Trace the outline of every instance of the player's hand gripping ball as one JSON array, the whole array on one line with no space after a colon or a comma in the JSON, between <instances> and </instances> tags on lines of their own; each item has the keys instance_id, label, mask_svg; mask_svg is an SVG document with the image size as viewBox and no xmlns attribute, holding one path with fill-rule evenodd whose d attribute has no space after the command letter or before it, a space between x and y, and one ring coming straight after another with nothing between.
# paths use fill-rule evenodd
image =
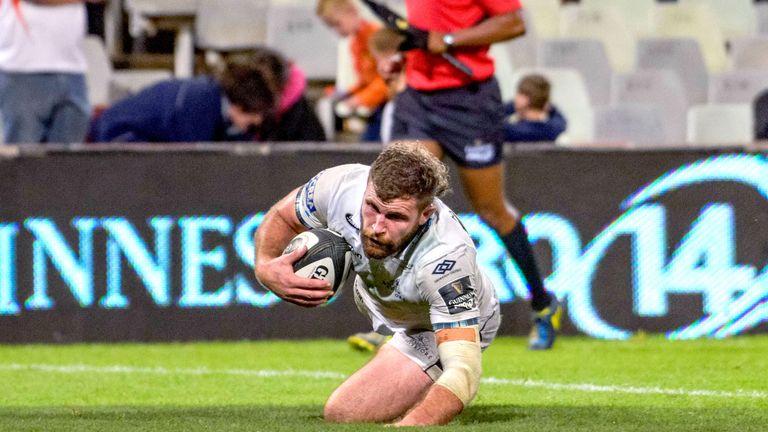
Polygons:
<instances>
[{"instance_id":1,"label":"player's hand gripping ball","mask_svg":"<svg viewBox=\"0 0 768 432\"><path fill-rule=\"evenodd\" d=\"M303 246L307 246L308 252L293 264L294 271L298 276L329 281L335 294L342 287L350 272L352 265L352 248L341 235L329 229L314 229L301 233L294 237L282 253L289 253Z\"/></svg>"}]
</instances>

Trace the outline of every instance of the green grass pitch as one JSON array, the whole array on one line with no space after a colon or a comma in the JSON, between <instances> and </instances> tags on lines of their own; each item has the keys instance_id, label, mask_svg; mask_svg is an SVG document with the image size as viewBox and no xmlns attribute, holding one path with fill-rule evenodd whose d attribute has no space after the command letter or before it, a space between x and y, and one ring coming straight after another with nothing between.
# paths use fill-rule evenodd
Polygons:
<instances>
[{"instance_id":1,"label":"green grass pitch","mask_svg":"<svg viewBox=\"0 0 768 432\"><path fill-rule=\"evenodd\" d=\"M323 403L332 390L370 357L350 350L342 340L314 340L167 344L24 345L0 346L0 431L358 431L383 430L381 425L337 425L325 423L321 417ZM476 399L464 413L448 426L436 429L447 431L731 431L768 431L768 336L751 336L725 340L667 341L660 337L640 337L627 341L603 341L574 337L561 337L553 351L527 352L523 338L500 337L484 354L484 380Z\"/></svg>"}]
</instances>

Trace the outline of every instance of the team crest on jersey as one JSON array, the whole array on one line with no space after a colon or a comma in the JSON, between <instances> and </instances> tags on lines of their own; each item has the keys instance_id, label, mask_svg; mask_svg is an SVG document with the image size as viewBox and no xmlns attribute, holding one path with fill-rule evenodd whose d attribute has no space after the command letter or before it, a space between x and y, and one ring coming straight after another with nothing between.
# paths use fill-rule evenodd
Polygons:
<instances>
[{"instance_id":1,"label":"team crest on jersey","mask_svg":"<svg viewBox=\"0 0 768 432\"><path fill-rule=\"evenodd\" d=\"M477 305L475 291L470 282L469 275L441 287L438 291L445 303L450 314L455 314L470 310L475 309Z\"/></svg>"},{"instance_id":2,"label":"team crest on jersey","mask_svg":"<svg viewBox=\"0 0 768 432\"><path fill-rule=\"evenodd\" d=\"M453 260L446 259L441 262L437 264L437 265L431 274L440 275L445 274L453 269L456 263L457 262Z\"/></svg>"}]
</instances>

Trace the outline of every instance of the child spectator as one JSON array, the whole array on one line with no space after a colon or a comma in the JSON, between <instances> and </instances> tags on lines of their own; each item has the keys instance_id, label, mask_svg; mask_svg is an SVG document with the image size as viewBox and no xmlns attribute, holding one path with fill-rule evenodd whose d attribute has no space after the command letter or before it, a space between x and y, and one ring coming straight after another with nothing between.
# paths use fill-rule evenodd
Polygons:
<instances>
[{"instance_id":1,"label":"child spectator","mask_svg":"<svg viewBox=\"0 0 768 432\"><path fill-rule=\"evenodd\" d=\"M225 141L324 141L325 136L319 121L304 94L306 80L302 71L294 65L288 63L276 52L266 49L258 49L250 53L231 57L227 61L223 71L215 76L203 76L194 78L163 81L124 99L104 111L91 127L91 140L98 142L192 142Z\"/></svg>"},{"instance_id":2,"label":"child spectator","mask_svg":"<svg viewBox=\"0 0 768 432\"><path fill-rule=\"evenodd\" d=\"M379 125L382 109L388 98L388 90L387 85L377 70L376 62L369 49L369 39L379 26L362 18L353 0L318 0L316 14L332 29L342 37L351 37L350 47L354 68L358 78L356 83L352 87L345 89L336 89L337 99L335 111L339 117L348 117L354 115L359 117L368 118L368 125L361 137L362 141L380 141Z\"/></svg>"},{"instance_id":3,"label":"child spectator","mask_svg":"<svg viewBox=\"0 0 768 432\"><path fill-rule=\"evenodd\" d=\"M555 141L560 134L567 128L567 122L563 115L549 102L550 94L550 83L545 77L535 74L524 76L520 81L514 101L505 105L505 114L509 117L505 126L506 142L528 142Z\"/></svg>"}]
</instances>

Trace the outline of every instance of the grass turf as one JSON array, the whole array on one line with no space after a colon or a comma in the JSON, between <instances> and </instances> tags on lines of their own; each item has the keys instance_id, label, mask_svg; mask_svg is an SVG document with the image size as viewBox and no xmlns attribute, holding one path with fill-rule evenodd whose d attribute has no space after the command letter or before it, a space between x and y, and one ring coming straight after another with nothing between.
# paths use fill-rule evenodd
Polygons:
<instances>
[{"instance_id":1,"label":"grass turf","mask_svg":"<svg viewBox=\"0 0 768 432\"><path fill-rule=\"evenodd\" d=\"M31 345L0 346L0 431L103 431L120 430L143 431L238 430L261 431L381 430L379 425L332 425L321 420L323 401L337 385L370 357L350 350L339 340L170 344ZM522 338L499 338L484 355L484 382L475 401L457 420L440 430L483 431L766 431L768 424L768 336L753 336L725 340L667 341L659 337L642 337L622 342L562 337L551 352L529 352Z\"/></svg>"}]
</instances>

